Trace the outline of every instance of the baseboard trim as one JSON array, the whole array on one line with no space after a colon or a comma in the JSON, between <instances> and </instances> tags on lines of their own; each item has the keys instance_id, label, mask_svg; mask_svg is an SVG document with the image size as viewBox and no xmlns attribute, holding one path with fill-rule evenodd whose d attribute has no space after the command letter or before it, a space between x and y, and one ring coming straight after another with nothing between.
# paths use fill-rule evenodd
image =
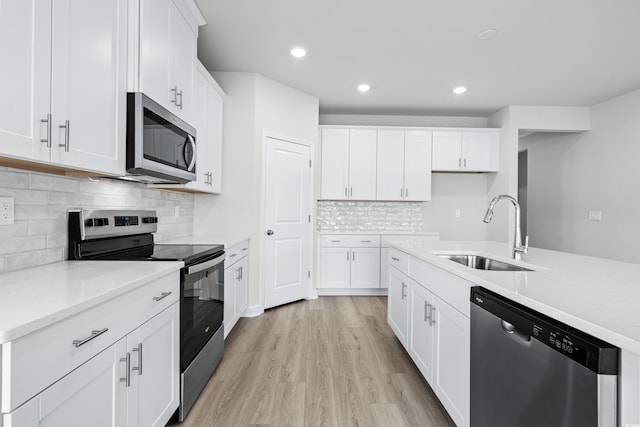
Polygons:
<instances>
[{"instance_id":1,"label":"baseboard trim","mask_svg":"<svg viewBox=\"0 0 640 427\"><path fill-rule=\"evenodd\" d=\"M256 317L263 314L265 312L264 311L261 305L256 305L252 306L248 306L245 311L241 316L242 317Z\"/></svg>"},{"instance_id":2,"label":"baseboard trim","mask_svg":"<svg viewBox=\"0 0 640 427\"><path fill-rule=\"evenodd\" d=\"M388 290L385 288L382 289L378 288L365 289L349 288L319 288L316 293L320 296L385 296L388 294Z\"/></svg>"},{"instance_id":3,"label":"baseboard trim","mask_svg":"<svg viewBox=\"0 0 640 427\"><path fill-rule=\"evenodd\" d=\"M312 290L311 295L308 297L304 299L306 300L313 300L318 299L318 293L317 289L313 289L315 290Z\"/></svg>"}]
</instances>

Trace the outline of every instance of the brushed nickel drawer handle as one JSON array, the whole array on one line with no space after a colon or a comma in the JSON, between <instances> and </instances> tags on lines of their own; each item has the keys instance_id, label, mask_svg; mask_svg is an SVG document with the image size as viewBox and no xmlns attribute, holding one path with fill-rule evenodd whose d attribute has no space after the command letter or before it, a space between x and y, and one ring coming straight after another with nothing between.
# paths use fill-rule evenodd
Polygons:
<instances>
[{"instance_id":1,"label":"brushed nickel drawer handle","mask_svg":"<svg viewBox=\"0 0 640 427\"><path fill-rule=\"evenodd\" d=\"M394 257L390 258L394 261L399 262L400 260L400 259L396 257Z\"/></svg>"},{"instance_id":2,"label":"brushed nickel drawer handle","mask_svg":"<svg viewBox=\"0 0 640 427\"><path fill-rule=\"evenodd\" d=\"M142 343L139 343L137 347L132 348L133 353L134 352L138 352L138 366L136 367L132 367L131 370L134 371L138 371L138 375L142 375Z\"/></svg>"},{"instance_id":3,"label":"brushed nickel drawer handle","mask_svg":"<svg viewBox=\"0 0 640 427\"><path fill-rule=\"evenodd\" d=\"M120 382L125 382L126 386L126 387L130 387L131 382L130 371L131 365L130 354L128 351L125 358L120 358L120 362L125 362L125 370L126 368L125 378L120 378Z\"/></svg>"},{"instance_id":4,"label":"brushed nickel drawer handle","mask_svg":"<svg viewBox=\"0 0 640 427\"><path fill-rule=\"evenodd\" d=\"M92 330L91 334L90 336L83 339L77 340L73 340L72 344L77 348L82 346L92 340L108 331L108 328L105 328L101 330Z\"/></svg>"},{"instance_id":5,"label":"brushed nickel drawer handle","mask_svg":"<svg viewBox=\"0 0 640 427\"><path fill-rule=\"evenodd\" d=\"M157 296L153 297L154 302L155 301L159 301L163 299L172 294L172 291L167 291L169 292L162 292L160 296Z\"/></svg>"}]
</instances>

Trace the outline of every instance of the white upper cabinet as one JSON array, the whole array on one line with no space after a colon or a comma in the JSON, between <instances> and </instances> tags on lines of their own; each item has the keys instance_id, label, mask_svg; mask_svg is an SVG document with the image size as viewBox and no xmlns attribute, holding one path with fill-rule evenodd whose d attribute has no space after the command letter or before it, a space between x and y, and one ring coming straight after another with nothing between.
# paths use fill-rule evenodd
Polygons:
<instances>
[{"instance_id":1,"label":"white upper cabinet","mask_svg":"<svg viewBox=\"0 0 640 427\"><path fill-rule=\"evenodd\" d=\"M499 133L496 129L486 131L439 131L433 132L433 150L432 171L483 172L497 172L499 157Z\"/></svg>"},{"instance_id":2,"label":"white upper cabinet","mask_svg":"<svg viewBox=\"0 0 640 427\"><path fill-rule=\"evenodd\" d=\"M375 130L323 129L321 135L322 140L321 147L321 181L321 198L331 200L374 200L376 191L376 143L377 135Z\"/></svg>"},{"instance_id":3,"label":"white upper cabinet","mask_svg":"<svg viewBox=\"0 0 640 427\"><path fill-rule=\"evenodd\" d=\"M431 131L378 130L377 192L377 200L393 200L426 201L431 199Z\"/></svg>"},{"instance_id":4,"label":"white upper cabinet","mask_svg":"<svg viewBox=\"0 0 640 427\"><path fill-rule=\"evenodd\" d=\"M321 198L332 200L344 200L348 199L349 176L349 130L345 129L322 129L321 134Z\"/></svg>"},{"instance_id":5,"label":"white upper cabinet","mask_svg":"<svg viewBox=\"0 0 640 427\"><path fill-rule=\"evenodd\" d=\"M124 171L124 147L126 111L127 33L127 0L118 0L106 2L97 0L44 0L29 2L17 0L0 0L0 55L13 60L1 67L0 77L5 95L0 103L0 155L106 174L121 175Z\"/></svg>"},{"instance_id":6,"label":"white upper cabinet","mask_svg":"<svg viewBox=\"0 0 640 427\"><path fill-rule=\"evenodd\" d=\"M138 28L139 40L139 82L133 82L134 89L138 83L137 90L142 92L189 123L193 122L195 100L194 91L198 25L205 24L201 16L195 22L190 16L185 18L187 7L177 7L184 5L183 1L165 0L139 0L140 12Z\"/></svg>"},{"instance_id":7,"label":"white upper cabinet","mask_svg":"<svg viewBox=\"0 0 640 427\"><path fill-rule=\"evenodd\" d=\"M183 188L194 192L209 193L221 193L222 185L222 149L223 127L223 101L225 94L202 64L198 60L194 80L194 113L193 124L197 131L196 140L197 149L196 154L196 180L186 184L167 184L153 186L165 188Z\"/></svg>"},{"instance_id":8,"label":"white upper cabinet","mask_svg":"<svg viewBox=\"0 0 640 427\"><path fill-rule=\"evenodd\" d=\"M354 200L370 200L375 199L376 191L376 155L377 149L376 144L377 134L375 130L350 130L349 135L350 140L349 145L349 199Z\"/></svg>"}]
</instances>

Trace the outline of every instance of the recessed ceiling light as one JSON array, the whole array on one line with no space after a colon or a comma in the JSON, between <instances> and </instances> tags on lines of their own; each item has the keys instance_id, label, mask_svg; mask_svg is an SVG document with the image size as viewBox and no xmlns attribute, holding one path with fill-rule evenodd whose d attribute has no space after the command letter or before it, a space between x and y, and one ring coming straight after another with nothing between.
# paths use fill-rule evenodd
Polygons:
<instances>
[{"instance_id":1,"label":"recessed ceiling light","mask_svg":"<svg viewBox=\"0 0 640 427\"><path fill-rule=\"evenodd\" d=\"M297 58L301 58L305 56L307 52L306 51L304 48L299 47L295 47L291 49L290 54L295 57Z\"/></svg>"},{"instance_id":2,"label":"recessed ceiling light","mask_svg":"<svg viewBox=\"0 0 640 427\"><path fill-rule=\"evenodd\" d=\"M497 34L497 30L495 29L486 29L482 31L478 34L478 39L483 40L488 40L494 38Z\"/></svg>"},{"instance_id":3,"label":"recessed ceiling light","mask_svg":"<svg viewBox=\"0 0 640 427\"><path fill-rule=\"evenodd\" d=\"M356 88L361 92L366 92L370 90L370 85L366 84L361 84Z\"/></svg>"},{"instance_id":4,"label":"recessed ceiling light","mask_svg":"<svg viewBox=\"0 0 640 427\"><path fill-rule=\"evenodd\" d=\"M468 89L464 86L458 86L453 89L453 93L457 95L460 95L466 92L467 90Z\"/></svg>"}]
</instances>

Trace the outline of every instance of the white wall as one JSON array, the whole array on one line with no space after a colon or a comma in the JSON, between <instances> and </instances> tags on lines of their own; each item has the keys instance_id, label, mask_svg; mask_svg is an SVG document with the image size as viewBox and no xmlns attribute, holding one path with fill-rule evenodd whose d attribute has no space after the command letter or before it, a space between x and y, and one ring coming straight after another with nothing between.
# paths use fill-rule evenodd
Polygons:
<instances>
[{"instance_id":1,"label":"white wall","mask_svg":"<svg viewBox=\"0 0 640 427\"><path fill-rule=\"evenodd\" d=\"M224 110L223 165L222 195L197 195L195 201L194 234L215 236L226 241L236 241L241 238L250 238L249 306L262 306L261 267L261 249L262 229L261 201L263 173L262 145L264 132L270 132L312 142L315 146L317 141L319 102L318 98L306 94L254 73L220 72L213 75L226 94Z\"/></svg>"},{"instance_id":2,"label":"white wall","mask_svg":"<svg viewBox=\"0 0 640 427\"><path fill-rule=\"evenodd\" d=\"M640 156L640 89L591 107L591 131L578 134L533 134L521 139L519 148L528 150L529 162L529 230L531 245L556 250L640 263L640 251L637 246L640 241L640 180L637 175ZM602 211L602 222L588 221L588 211Z\"/></svg>"},{"instance_id":3,"label":"white wall","mask_svg":"<svg viewBox=\"0 0 640 427\"><path fill-rule=\"evenodd\" d=\"M517 173L518 157L518 143L520 130L548 132L579 132L588 130L590 126L590 109L583 107L529 106L510 106L489 117L489 127L501 127L500 146L500 172L491 176L488 180L487 204L497 194L509 194L516 197L518 189L518 177ZM513 207L509 207L507 215L494 215L492 222L487 228L487 239L499 241L513 241L514 220ZM535 246L531 241L531 246Z\"/></svg>"}]
</instances>

